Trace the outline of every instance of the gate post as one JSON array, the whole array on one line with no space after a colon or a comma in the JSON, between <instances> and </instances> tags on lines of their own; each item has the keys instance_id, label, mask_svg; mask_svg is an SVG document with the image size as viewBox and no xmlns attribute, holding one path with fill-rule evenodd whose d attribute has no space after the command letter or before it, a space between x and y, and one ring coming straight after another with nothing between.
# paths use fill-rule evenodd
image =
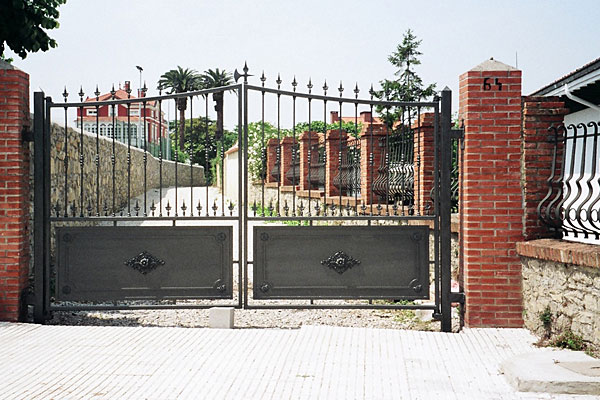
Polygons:
<instances>
[{"instance_id":1,"label":"gate post","mask_svg":"<svg viewBox=\"0 0 600 400\"><path fill-rule=\"evenodd\" d=\"M521 263L516 251L516 242L522 241L523 220L520 163L522 154L521 145L521 71L500 62L489 59L460 76L460 115L465 125L463 168L461 172L463 185L461 203L462 225L461 229L464 247L464 284L466 301L465 325L472 327L523 327Z\"/></svg>"},{"instance_id":2,"label":"gate post","mask_svg":"<svg viewBox=\"0 0 600 400\"><path fill-rule=\"evenodd\" d=\"M431 191L434 185L434 171L435 167L434 162L435 155L434 136L435 131L434 126L434 113L428 112L420 115L418 121L413 122L412 129L416 132L415 139L413 144L414 148L416 170L414 180L414 202L417 215L424 215L431 211Z\"/></svg>"},{"instance_id":3,"label":"gate post","mask_svg":"<svg viewBox=\"0 0 600 400\"><path fill-rule=\"evenodd\" d=\"M23 290L27 287L30 262L29 222L30 218L30 181L29 123L29 75L7 63L0 61L0 320L13 321L23 319L25 310L21 301Z\"/></svg>"},{"instance_id":4,"label":"gate post","mask_svg":"<svg viewBox=\"0 0 600 400\"><path fill-rule=\"evenodd\" d=\"M341 180L339 187L334 184L334 179L340 172L340 164L342 156L340 152L340 141L344 149L346 148L347 139L348 135L344 130L337 129L327 131L326 140L326 167L325 190L327 197L339 196L341 187Z\"/></svg>"},{"instance_id":5,"label":"gate post","mask_svg":"<svg viewBox=\"0 0 600 400\"><path fill-rule=\"evenodd\" d=\"M441 117L440 150L441 161L440 184L440 236L441 244L440 249L441 285L441 310L442 314L441 329L444 333L452 331L450 294L451 288L451 195L450 185L451 187L451 142L450 138L451 122L451 90L447 87L441 91Z\"/></svg>"}]
</instances>

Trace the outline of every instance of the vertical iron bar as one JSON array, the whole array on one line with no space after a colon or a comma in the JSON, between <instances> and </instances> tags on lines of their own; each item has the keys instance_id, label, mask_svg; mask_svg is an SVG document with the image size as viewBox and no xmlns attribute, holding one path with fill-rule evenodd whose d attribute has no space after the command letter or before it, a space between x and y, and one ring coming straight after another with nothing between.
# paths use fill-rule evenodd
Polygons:
<instances>
[{"instance_id":1,"label":"vertical iron bar","mask_svg":"<svg viewBox=\"0 0 600 400\"><path fill-rule=\"evenodd\" d=\"M414 198L413 203L416 208L415 213L417 216L421 215L420 211L422 204L420 185L421 183L421 141L423 140L421 130L421 124L420 117L421 109L419 106L417 109L417 151L416 164L413 155L413 163L416 167L416 170L414 174L416 185L414 183L412 188L416 188L413 198ZM415 136L413 132L413 150L414 148L414 138Z\"/></svg>"},{"instance_id":2,"label":"vertical iron bar","mask_svg":"<svg viewBox=\"0 0 600 400\"><path fill-rule=\"evenodd\" d=\"M224 182L224 172L225 142L225 130L223 127L223 132L221 132L220 160L221 164L220 172L221 198L221 204L222 216L225 216L225 197L223 194L225 193ZM224 100L225 94L224 90L222 94Z\"/></svg>"},{"instance_id":3,"label":"vertical iron bar","mask_svg":"<svg viewBox=\"0 0 600 400\"><path fill-rule=\"evenodd\" d=\"M311 194L312 182L311 178L312 160L313 156L312 151L312 143L311 139L312 137L311 104L312 98L309 96L308 98L308 153L307 151L308 160L307 158L308 170L308 216L311 217L311 209L312 201ZM308 90L309 88L309 94L310 95L313 87L312 83L309 78ZM317 148L317 162L318 160L318 146ZM302 159L302 153L301 156L301 162L303 162ZM301 175L300 177L301 181L303 178ZM312 226L312 218L310 222Z\"/></svg>"},{"instance_id":4,"label":"vertical iron bar","mask_svg":"<svg viewBox=\"0 0 600 400\"><path fill-rule=\"evenodd\" d=\"M324 187L323 210L323 215L327 217L327 193L329 189L329 186L332 180L330 175L328 164L328 156L327 149L328 145L327 130L327 101L325 98L323 101L323 128L324 150L324 159L323 157L324 165ZM327 96L327 92L328 88L326 80L323 87L324 96Z\"/></svg>"},{"instance_id":5,"label":"vertical iron bar","mask_svg":"<svg viewBox=\"0 0 600 400\"><path fill-rule=\"evenodd\" d=\"M160 140L159 151L159 217L162 217L162 173L163 153L162 148L163 144L162 139L162 134L163 130L162 125L162 100L158 100L159 125L159 136ZM169 143L169 141L166 142Z\"/></svg>"},{"instance_id":6,"label":"vertical iron bar","mask_svg":"<svg viewBox=\"0 0 600 400\"><path fill-rule=\"evenodd\" d=\"M179 136L177 115L178 107L178 103L180 102L180 98L175 98L175 150L176 148L175 155L175 197L174 212L174 216L177 217L178 215L178 197L177 199L178 193L178 161L180 149L179 148ZM175 225L175 220L173 222Z\"/></svg>"},{"instance_id":7,"label":"vertical iron bar","mask_svg":"<svg viewBox=\"0 0 600 400\"><path fill-rule=\"evenodd\" d=\"M292 164L292 191L293 195L292 200L292 216L296 216L296 206L295 208L296 200L296 160L298 155L296 149L297 144L296 141L296 97L297 96L293 95L292 100L293 105L292 116L293 120L292 125L292 131L293 137L291 149L292 153L292 158L291 156ZM296 81L294 76L293 87L294 93L296 89ZM298 220L298 225L302 224Z\"/></svg>"},{"instance_id":8,"label":"vertical iron bar","mask_svg":"<svg viewBox=\"0 0 600 400\"><path fill-rule=\"evenodd\" d=\"M51 258L51 227L50 223L51 191L51 172L50 174L51 164L50 156L51 148L51 109L52 101L51 97L45 97L45 115L43 123L43 144L44 150L42 151L43 161L43 215L42 220L44 221L43 226L43 265L43 308L42 306L44 318L48 318L48 311L50 303Z\"/></svg>"},{"instance_id":9,"label":"vertical iron bar","mask_svg":"<svg viewBox=\"0 0 600 400\"><path fill-rule=\"evenodd\" d=\"M338 131L339 139L338 162L338 174L339 180L338 178L339 186L339 215L342 216L342 195L343 185L342 162L342 158L343 158L342 154L343 150L342 137L342 106L343 102L340 100L339 103L339 133ZM340 97L341 99L342 93L342 86L340 81Z\"/></svg>"},{"instance_id":10,"label":"vertical iron bar","mask_svg":"<svg viewBox=\"0 0 600 400\"><path fill-rule=\"evenodd\" d=\"M131 103L127 103L127 138L128 136L127 161L128 168L127 175L127 195L128 201L131 197L131 147L131 113L130 115L131 107ZM129 200L127 204L128 209L127 216L131 216L131 205ZM130 97L130 90L128 93L128 100Z\"/></svg>"},{"instance_id":11,"label":"vertical iron bar","mask_svg":"<svg viewBox=\"0 0 600 400\"><path fill-rule=\"evenodd\" d=\"M115 153L116 149L115 143L114 126L114 112L113 115L113 123L112 146L111 162L112 166L112 216L114 217L116 214L116 176L115 178L116 170L116 157ZM114 86L112 92L112 100L116 99L115 98ZM116 226L116 220L115 223ZM114 110L114 105L113 108Z\"/></svg>"},{"instance_id":12,"label":"vertical iron bar","mask_svg":"<svg viewBox=\"0 0 600 400\"><path fill-rule=\"evenodd\" d=\"M389 200L390 178L390 159L389 155L390 151L389 134L389 127L387 123L385 125L386 130L385 143L385 160L386 182L385 194L386 208L386 215L389 215ZM389 122L389 105L386 108L386 115Z\"/></svg>"},{"instance_id":13,"label":"vertical iron bar","mask_svg":"<svg viewBox=\"0 0 600 400\"><path fill-rule=\"evenodd\" d=\"M189 144L190 150L189 148L190 166L190 216L193 216L194 211L193 192L193 164L192 159L194 146L193 145L192 138L194 137L193 132L193 96L190 96L190 131Z\"/></svg>"},{"instance_id":14,"label":"vertical iron bar","mask_svg":"<svg viewBox=\"0 0 600 400\"><path fill-rule=\"evenodd\" d=\"M239 261L238 265L240 282L242 277L242 265L243 267L243 279L244 283L243 287L244 305L248 307L248 257L246 251L249 242L248 223L247 219L248 207L247 201L248 197L248 118L248 90L246 84L246 78L244 78L243 88L243 113L242 111L242 96L238 96L239 99L238 108L239 115L237 120L241 120L243 114L243 135L238 135L238 140L239 146L242 156L238 164L239 199L240 203L239 222L238 228L239 234ZM241 285L239 285L242 291Z\"/></svg>"},{"instance_id":15,"label":"vertical iron bar","mask_svg":"<svg viewBox=\"0 0 600 400\"><path fill-rule=\"evenodd\" d=\"M99 147L99 132L98 128L99 122L99 106L96 106L96 154L95 158L96 168L96 216L100 216L100 177L99 179L100 171L100 161L99 156L100 158ZM96 88L96 101L99 101L99 96L98 98L99 92ZM65 123L65 129L66 125ZM66 133L66 128L65 132Z\"/></svg>"},{"instance_id":16,"label":"vertical iron bar","mask_svg":"<svg viewBox=\"0 0 600 400\"><path fill-rule=\"evenodd\" d=\"M83 185L84 179L84 155L83 150L84 146L83 141L83 107L81 109L80 126L80 130L79 153L80 175L80 217L84 217L83 210L84 212L84 189Z\"/></svg>"},{"instance_id":17,"label":"vertical iron bar","mask_svg":"<svg viewBox=\"0 0 600 400\"><path fill-rule=\"evenodd\" d=\"M65 109L65 116L64 133L65 137L64 148L64 205L64 217L68 217L68 167L69 163L68 148L68 138L67 115L68 111L66 106ZM98 129L98 125L96 125L96 129ZM42 97L42 104L43 102L43 95ZM81 108L81 114L83 111ZM39 122L43 124L43 121Z\"/></svg>"},{"instance_id":18,"label":"vertical iron bar","mask_svg":"<svg viewBox=\"0 0 600 400\"><path fill-rule=\"evenodd\" d=\"M442 300L441 307L442 313L441 330L444 332L451 332L452 328L451 319L451 305L450 301L451 281L451 237L450 204L451 198L450 187L451 153L450 133L451 127L451 93L450 89L446 87L442 92L441 106L442 118L441 144L440 148L442 165L441 166L441 183L440 187L441 207L440 217L441 223L441 270L442 274L441 278Z\"/></svg>"},{"instance_id":19,"label":"vertical iron bar","mask_svg":"<svg viewBox=\"0 0 600 400\"><path fill-rule=\"evenodd\" d=\"M263 218L265 215L264 211L265 207L265 180L267 180L271 172L268 167L265 143L264 118L265 114L265 91L263 90L261 92L261 171L263 176L261 176L261 205L260 214ZM264 70L261 78L262 86L264 88L266 77L265 79Z\"/></svg>"},{"instance_id":20,"label":"vertical iron bar","mask_svg":"<svg viewBox=\"0 0 600 400\"><path fill-rule=\"evenodd\" d=\"M433 197L434 207L433 211L435 216L434 221L434 280L436 313L441 314L441 296L440 291L441 287L440 264L440 191L439 187L440 175L440 159L439 155L440 151L440 113L439 109L440 99L437 95L435 99L437 103L434 109L434 169L433 173L434 177L433 188L434 193Z\"/></svg>"},{"instance_id":21,"label":"vertical iron bar","mask_svg":"<svg viewBox=\"0 0 600 400\"><path fill-rule=\"evenodd\" d=\"M367 195L367 200L369 197L370 194L370 217L368 221L369 226L371 223L371 219L373 215L374 191L373 185L374 173L374 147L373 124L373 94L373 89L371 85L370 94L371 101L370 106L370 120L369 124L370 138L370 151L368 156L369 158L368 163L369 167L370 179L369 192Z\"/></svg>"},{"instance_id":22,"label":"vertical iron bar","mask_svg":"<svg viewBox=\"0 0 600 400\"><path fill-rule=\"evenodd\" d=\"M277 186L277 204L276 202L277 210L277 217L281 216L280 211L280 201L281 181L285 179L285 175L283 173L283 167L281 163L281 152L280 121L280 103L281 93L277 92L277 138L278 142L277 155L277 162L279 166L279 176ZM279 74L277 81L278 86L278 90L280 90L281 80ZM244 105L247 107L247 104Z\"/></svg>"},{"instance_id":23,"label":"vertical iron bar","mask_svg":"<svg viewBox=\"0 0 600 400\"><path fill-rule=\"evenodd\" d=\"M360 149L360 142L358 128L358 102L355 102L355 135L354 139L352 139L355 144L352 161L352 171L354 175L354 179L352 183L354 194L355 199L354 204L354 215L357 216L358 214L358 191L360 187L357 174L359 170L356 163L360 166L360 157L357 157L358 154L357 149ZM358 99L358 87L355 90L355 98Z\"/></svg>"},{"instance_id":24,"label":"vertical iron bar","mask_svg":"<svg viewBox=\"0 0 600 400\"><path fill-rule=\"evenodd\" d=\"M148 155L147 150L148 139L147 124L146 105L146 101L144 99L142 108L144 114L142 122L143 126L142 128L142 132L144 143L144 152L143 156L144 170L144 182L143 180L144 188L144 210L143 214L145 218L148 214L147 213L147 159ZM113 137L114 135L114 114L113 112ZM146 95L145 94L142 90L142 95Z\"/></svg>"},{"instance_id":25,"label":"vertical iron bar","mask_svg":"<svg viewBox=\"0 0 600 400\"><path fill-rule=\"evenodd\" d=\"M205 215L209 217L209 190L208 181L206 178L207 171L209 171L208 165L209 151L209 127L208 104L208 94L206 94L205 99L205 167L204 171L205 175L206 199Z\"/></svg>"}]
</instances>

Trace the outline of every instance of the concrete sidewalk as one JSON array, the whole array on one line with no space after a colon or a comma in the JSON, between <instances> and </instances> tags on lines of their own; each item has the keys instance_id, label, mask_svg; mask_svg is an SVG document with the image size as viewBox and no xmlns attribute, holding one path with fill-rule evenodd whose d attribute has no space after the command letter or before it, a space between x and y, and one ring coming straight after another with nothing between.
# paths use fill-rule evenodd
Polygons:
<instances>
[{"instance_id":1,"label":"concrete sidewalk","mask_svg":"<svg viewBox=\"0 0 600 400\"><path fill-rule=\"evenodd\" d=\"M516 392L499 371L500 362L520 353L549 351L531 346L536 339L523 329L466 329L459 334L447 333L319 326L308 326L293 330L261 329L240 329L226 330L189 328L52 326L0 322L0 399L307 399L591 399L596 397Z\"/></svg>"}]
</instances>

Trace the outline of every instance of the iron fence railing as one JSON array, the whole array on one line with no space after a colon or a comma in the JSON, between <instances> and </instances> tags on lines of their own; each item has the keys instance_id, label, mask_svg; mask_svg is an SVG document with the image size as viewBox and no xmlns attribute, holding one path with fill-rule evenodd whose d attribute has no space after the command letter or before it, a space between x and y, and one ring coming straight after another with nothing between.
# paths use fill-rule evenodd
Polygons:
<instances>
[{"instance_id":1,"label":"iron fence railing","mask_svg":"<svg viewBox=\"0 0 600 400\"><path fill-rule=\"evenodd\" d=\"M411 207L414 205L414 141L413 132L411 129L380 139L379 145L387 150L382 158L381 163L377 171L378 175L373 184L373 192L380 197L380 202L387 203L392 202Z\"/></svg>"},{"instance_id":2,"label":"iron fence railing","mask_svg":"<svg viewBox=\"0 0 600 400\"><path fill-rule=\"evenodd\" d=\"M600 162L598 158L600 154L600 142L599 123L593 122L557 126L551 128L554 149L550 176L547 180L548 190L546 195L538 205L538 216L558 237L600 240Z\"/></svg>"},{"instance_id":3,"label":"iron fence railing","mask_svg":"<svg viewBox=\"0 0 600 400\"><path fill-rule=\"evenodd\" d=\"M318 190L324 190L325 180L325 148L316 144L312 146L310 154L309 167L308 177L307 178L311 187Z\"/></svg>"},{"instance_id":4,"label":"iron fence railing","mask_svg":"<svg viewBox=\"0 0 600 400\"><path fill-rule=\"evenodd\" d=\"M352 139L347 142L341 153L340 167L333 179L333 185L345 196L357 197L360 196L361 186L361 182L360 178L361 172L361 152L360 139Z\"/></svg>"}]
</instances>

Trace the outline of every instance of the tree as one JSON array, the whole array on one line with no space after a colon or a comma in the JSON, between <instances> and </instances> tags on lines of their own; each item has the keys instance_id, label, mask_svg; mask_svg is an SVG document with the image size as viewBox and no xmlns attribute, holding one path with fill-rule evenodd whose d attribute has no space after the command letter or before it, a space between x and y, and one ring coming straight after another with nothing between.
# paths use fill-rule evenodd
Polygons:
<instances>
[{"instance_id":1,"label":"tree","mask_svg":"<svg viewBox=\"0 0 600 400\"><path fill-rule=\"evenodd\" d=\"M220 71L217 67L215 70L209 69L202 74L202 87L205 89L227 86L233 83L232 75L224 70ZM224 91L213 93L213 99L215 102L215 110L217 113L217 124L216 139L219 140L223 134L223 118L224 96Z\"/></svg>"},{"instance_id":2,"label":"tree","mask_svg":"<svg viewBox=\"0 0 600 400\"><path fill-rule=\"evenodd\" d=\"M394 74L397 78L393 80L380 80L381 90L375 91L374 96L380 100L399 101L419 101L427 99L435 94L435 84L424 86L422 79L414 72L414 66L422 64L418 57L423 54L418 49L421 43L409 28L404 35L402 43L398 44L395 52L388 56L388 61L398 69ZM382 118L391 128L395 122L400 120L404 111L402 108L395 108L386 111ZM380 107L376 110L381 113L384 107ZM407 116L410 119L412 115Z\"/></svg>"},{"instance_id":3,"label":"tree","mask_svg":"<svg viewBox=\"0 0 600 400\"><path fill-rule=\"evenodd\" d=\"M170 89L169 94L174 93L182 93L200 89L202 85L202 81L201 76L194 70L177 66L177 69L173 69L163 74L158 81L157 89L162 90ZM184 148L185 136L184 132L185 122L185 111L187 107L187 97L179 97L176 102L180 117L179 124L179 150L183 152Z\"/></svg>"},{"instance_id":4,"label":"tree","mask_svg":"<svg viewBox=\"0 0 600 400\"><path fill-rule=\"evenodd\" d=\"M0 4L0 56L4 54L5 46L6 45L22 58L26 58L28 52L46 51L57 46L56 41L48 36L45 30L58 28L59 24L57 20L59 16L58 7L66 2L66 0L3 0Z\"/></svg>"},{"instance_id":5,"label":"tree","mask_svg":"<svg viewBox=\"0 0 600 400\"><path fill-rule=\"evenodd\" d=\"M205 170L205 177L208 184L215 183L215 166L220 163L221 157L227 149L237 142L237 133L224 130L221 140L216 140L217 125L215 121L205 117L186 119L184 126L184 149L180 150L179 161L184 161L191 157L191 163L207 167Z\"/></svg>"}]
</instances>

